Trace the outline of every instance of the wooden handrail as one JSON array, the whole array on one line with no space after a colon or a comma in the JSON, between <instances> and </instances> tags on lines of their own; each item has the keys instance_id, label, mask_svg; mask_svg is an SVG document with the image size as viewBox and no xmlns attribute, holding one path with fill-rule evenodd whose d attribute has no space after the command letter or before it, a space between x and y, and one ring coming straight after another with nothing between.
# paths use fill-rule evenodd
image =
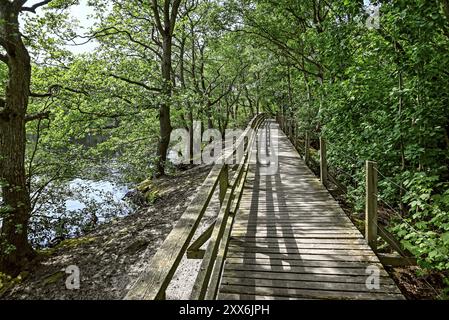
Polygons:
<instances>
[{"instance_id":1,"label":"wooden handrail","mask_svg":"<svg viewBox=\"0 0 449 320\"><path fill-rule=\"evenodd\" d=\"M256 130L252 130L249 138L247 146L245 150L244 157L234 175L233 182L227 192L222 206L218 215L210 241L208 245L197 277L190 297L192 300L215 299L223 267L224 259L226 253L235 213L238 207L242 192L244 183L248 169L248 165L254 140L256 139ZM257 129L263 121L264 118L261 118L254 124Z\"/></svg>"},{"instance_id":2,"label":"wooden handrail","mask_svg":"<svg viewBox=\"0 0 449 320\"><path fill-rule=\"evenodd\" d=\"M214 193L219 185L221 186L220 194L222 198L220 212L211 237L218 246L225 229L222 225L227 218L239 179L235 180L228 184L228 166L237 150L243 147L244 151L244 163L248 161L248 150L251 146L256 131L266 118L266 114L259 114L253 118L244 132L234 144L234 148L223 155L214 166L200 188L197 194L172 230L131 288L125 297L126 300L146 300L165 299L165 292L173 277L197 229ZM203 259L215 260L217 249L209 250L210 244ZM245 166L240 165L236 173L238 177L242 177L241 171ZM244 139L249 135L248 140ZM209 278L207 274L205 278Z\"/></svg>"}]
</instances>

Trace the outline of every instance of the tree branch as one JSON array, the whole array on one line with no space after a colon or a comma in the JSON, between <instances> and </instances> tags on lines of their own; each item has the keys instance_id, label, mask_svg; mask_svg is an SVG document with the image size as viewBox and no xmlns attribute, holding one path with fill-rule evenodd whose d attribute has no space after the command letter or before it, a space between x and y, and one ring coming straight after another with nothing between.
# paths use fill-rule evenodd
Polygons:
<instances>
[{"instance_id":1,"label":"tree branch","mask_svg":"<svg viewBox=\"0 0 449 320\"><path fill-rule=\"evenodd\" d=\"M38 98L42 98L49 97L56 95L60 90L65 90L74 93L82 94L86 96L90 96L89 92L85 91L86 90L75 89L59 85L60 84L53 84L55 85L51 85L46 93L40 93L30 92L30 97Z\"/></svg>"},{"instance_id":2,"label":"tree branch","mask_svg":"<svg viewBox=\"0 0 449 320\"><path fill-rule=\"evenodd\" d=\"M177 16L181 0L175 0L172 7L172 10L170 18L169 27L170 28L169 33L171 35L173 34Z\"/></svg>"},{"instance_id":3,"label":"tree branch","mask_svg":"<svg viewBox=\"0 0 449 320\"><path fill-rule=\"evenodd\" d=\"M160 88L150 87L141 82L136 81L120 76L116 75L111 73L112 74L107 74L110 76L116 79L118 79L127 82L127 83L136 85L144 88L149 91L160 92L161 90Z\"/></svg>"},{"instance_id":4,"label":"tree branch","mask_svg":"<svg viewBox=\"0 0 449 320\"><path fill-rule=\"evenodd\" d=\"M35 4L30 7L23 7L19 10L22 12L26 11L29 12L36 13L36 10L39 8L48 4L54 0L44 0Z\"/></svg>"},{"instance_id":5,"label":"tree branch","mask_svg":"<svg viewBox=\"0 0 449 320\"><path fill-rule=\"evenodd\" d=\"M162 36L164 33L164 29L162 25L159 13L159 9L158 5L157 0L152 0L151 6L155 17L155 20L157 28L161 34Z\"/></svg>"},{"instance_id":6,"label":"tree branch","mask_svg":"<svg viewBox=\"0 0 449 320\"><path fill-rule=\"evenodd\" d=\"M49 119L50 113L49 111L44 111L46 112L42 112L30 114L25 116L25 122L29 122L31 121L38 120Z\"/></svg>"}]
</instances>

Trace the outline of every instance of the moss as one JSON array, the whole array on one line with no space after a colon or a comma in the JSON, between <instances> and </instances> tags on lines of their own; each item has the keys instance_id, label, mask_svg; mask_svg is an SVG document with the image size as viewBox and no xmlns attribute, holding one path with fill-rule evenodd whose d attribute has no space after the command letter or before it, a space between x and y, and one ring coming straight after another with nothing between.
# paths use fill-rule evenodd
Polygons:
<instances>
[{"instance_id":1,"label":"moss","mask_svg":"<svg viewBox=\"0 0 449 320\"><path fill-rule=\"evenodd\" d=\"M138 187L137 188L138 191L143 192L147 192L153 185L153 181L151 179L147 179L140 183Z\"/></svg>"},{"instance_id":2,"label":"moss","mask_svg":"<svg viewBox=\"0 0 449 320\"><path fill-rule=\"evenodd\" d=\"M46 248L44 249L36 250L36 253L39 255L37 256L44 257L48 257L52 256L55 252L54 248Z\"/></svg>"},{"instance_id":3,"label":"moss","mask_svg":"<svg viewBox=\"0 0 449 320\"><path fill-rule=\"evenodd\" d=\"M55 248L73 248L84 244L88 244L94 242L96 239L96 237L81 237L79 238L67 239L58 244Z\"/></svg>"},{"instance_id":4,"label":"moss","mask_svg":"<svg viewBox=\"0 0 449 320\"><path fill-rule=\"evenodd\" d=\"M152 204L156 202L160 197L159 191L157 189L155 190L149 191L145 194L145 198L148 203Z\"/></svg>"},{"instance_id":5,"label":"moss","mask_svg":"<svg viewBox=\"0 0 449 320\"><path fill-rule=\"evenodd\" d=\"M10 276L3 273L0 273L0 297L11 288L20 283L26 278L30 275L28 271L22 271L18 276L14 278Z\"/></svg>"},{"instance_id":6,"label":"moss","mask_svg":"<svg viewBox=\"0 0 449 320\"><path fill-rule=\"evenodd\" d=\"M94 237L81 237L79 238L67 239L60 242L59 244L52 248L47 248L35 251L39 254L38 255L45 258L45 257L49 257L53 255L57 250L57 249L66 248L72 248L76 247L80 245L87 244L94 242L97 239Z\"/></svg>"}]
</instances>

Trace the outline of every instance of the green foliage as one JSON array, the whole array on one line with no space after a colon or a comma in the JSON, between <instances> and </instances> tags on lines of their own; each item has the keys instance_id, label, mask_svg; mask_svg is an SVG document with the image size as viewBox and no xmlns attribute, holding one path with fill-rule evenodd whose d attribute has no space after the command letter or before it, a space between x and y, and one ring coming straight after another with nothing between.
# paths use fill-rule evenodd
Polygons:
<instances>
[{"instance_id":1,"label":"green foliage","mask_svg":"<svg viewBox=\"0 0 449 320\"><path fill-rule=\"evenodd\" d=\"M404 202L409 204L410 208L408 215L404 220L400 221L394 226L394 230L401 239L401 243L417 257L422 265L428 268L434 268L438 270L449 270L449 217L447 213L449 212L449 183L440 183L438 176L427 175L422 172L417 172L405 181L405 186L410 190L404 196Z\"/></svg>"},{"instance_id":2,"label":"green foliage","mask_svg":"<svg viewBox=\"0 0 449 320\"><path fill-rule=\"evenodd\" d=\"M376 160L379 167L379 205L391 212L390 222L392 229L401 240L404 246L416 255L421 265L431 269L449 270L448 216L449 113L447 112L449 79L448 74L441 66L449 64L449 18L435 2L425 0L380 2L380 29L368 29L365 25L366 14L361 1L334 1L330 4L303 3L287 0L276 2L260 0L256 1L231 2L236 14L240 14L245 22L246 31L257 45L277 54L279 58L270 69L268 82L277 92L276 108L287 117L296 119L302 135L307 129L312 135L312 146L317 147L318 136L323 135L328 142L328 160L331 172L347 186L347 199L357 212L364 212L364 160ZM403 219L391 210L398 211L401 204Z\"/></svg>"}]
</instances>

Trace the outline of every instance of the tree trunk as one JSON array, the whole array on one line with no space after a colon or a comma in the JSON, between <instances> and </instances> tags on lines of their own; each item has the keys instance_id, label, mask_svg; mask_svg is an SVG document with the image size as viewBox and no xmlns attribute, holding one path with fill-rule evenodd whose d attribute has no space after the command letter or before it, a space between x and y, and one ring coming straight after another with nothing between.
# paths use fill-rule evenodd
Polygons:
<instances>
[{"instance_id":1,"label":"tree trunk","mask_svg":"<svg viewBox=\"0 0 449 320\"><path fill-rule=\"evenodd\" d=\"M158 148L158 156L157 171L156 175L159 176L165 175L165 164L167 157L167 153L169 145L171 132L172 130L170 116L170 109L169 100L172 92L171 75L171 68L172 60L171 56L172 50L172 36L169 34L164 34L163 45L162 74L162 78L164 82L163 87L163 92L165 101L161 104L159 112L160 132L160 136Z\"/></svg>"},{"instance_id":2,"label":"tree trunk","mask_svg":"<svg viewBox=\"0 0 449 320\"><path fill-rule=\"evenodd\" d=\"M15 276L27 265L34 256L34 252L28 241L28 225L31 209L30 197L26 182L25 161L26 136L25 119L28 104L31 73L31 66L29 54L21 39L19 30L18 15L10 6L0 8L0 20L5 21L1 26L0 35L2 42L7 44L5 48L8 59L8 83L6 89L6 98L0 111L0 178L3 201L0 212L3 219L0 236L0 271Z\"/></svg>"},{"instance_id":3,"label":"tree trunk","mask_svg":"<svg viewBox=\"0 0 449 320\"><path fill-rule=\"evenodd\" d=\"M206 107L207 122L208 124L208 129L213 129L214 127L214 125L212 117L212 104L209 100Z\"/></svg>"}]
</instances>

